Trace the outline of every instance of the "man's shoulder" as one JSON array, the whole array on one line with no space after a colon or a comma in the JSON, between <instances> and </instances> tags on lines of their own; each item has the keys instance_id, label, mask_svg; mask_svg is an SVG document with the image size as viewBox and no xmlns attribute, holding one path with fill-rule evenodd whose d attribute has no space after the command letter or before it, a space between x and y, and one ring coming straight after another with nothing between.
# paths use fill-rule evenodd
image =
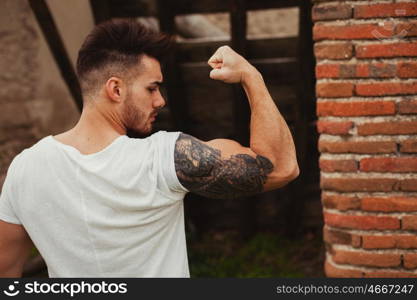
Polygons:
<instances>
[{"instance_id":1,"label":"man's shoulder","mask_svg":"<svg viewBox=\"0 0 417 300\"><path fill-rule=\"evenodd\" d=\"M139 143L142 142L147 142L159 144L169 142L176 141L178 137L181 132L177 131L175 132L171 132L163 130L161 130L151 134L148 136L141 138L129 138L130 141Z\"/></svg>"},{"instance_id":2,"label":"man's shoulder","mask_svg":"<svg viewBox=\"0 0 417 300\"><path fill-rule=\"evenodd\" d=\"M30 146L21 150L13 159L9 167L16 166L34 158L40 153L43 152L43 148L47 147L48 141L51 136L47 136L42 138Z\"/></svg>"},{"instance_id":3,"label":"man's shoulder","mask_svg":"<svg viewBox=\"0 0 417 300\"><path fill-rule=\"evenodd\" d=\"M48 136L46 136L40 139L36 142L30 146L22 150L19 154L22 158L23 159L25 159L33 155L35 155L39 153L44 151L45 148L49 148L51 145L50 140L52 136L50 135Z\"/></svg>"},{"instance_id":4,"label":"man's shoulder","mask_svg":"<svg viewBox=\"0 0 417 300\"><path fill-rule=\"evenodd\" d=\"M149 137L149 138L158 139L162 139L166 140L168 139L172 139L176 140L181 132L178 131L172 132L162 130L154 133L150 136Z\"/></svg>"}]
</instances>

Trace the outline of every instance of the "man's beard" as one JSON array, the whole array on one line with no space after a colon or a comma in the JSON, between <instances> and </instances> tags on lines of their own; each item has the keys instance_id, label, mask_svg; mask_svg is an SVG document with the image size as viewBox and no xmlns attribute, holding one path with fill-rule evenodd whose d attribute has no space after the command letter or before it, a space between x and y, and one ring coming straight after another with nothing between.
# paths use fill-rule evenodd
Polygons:
<instances>
[{"instance_id":1,"label":"man's beard","mask_svg":"<svg viewBox=\"0 0 417 300\"><path fill-rule=\"evenodd\" d=\"M127 132L128 137L134 137L139 138L148 136L152 130L152 126L147 126L146 115L141 110L134 106L132 98L131 99L130 94L126 100L125 105L123 111L123 117Z\"/></svg>"}]
</instances>

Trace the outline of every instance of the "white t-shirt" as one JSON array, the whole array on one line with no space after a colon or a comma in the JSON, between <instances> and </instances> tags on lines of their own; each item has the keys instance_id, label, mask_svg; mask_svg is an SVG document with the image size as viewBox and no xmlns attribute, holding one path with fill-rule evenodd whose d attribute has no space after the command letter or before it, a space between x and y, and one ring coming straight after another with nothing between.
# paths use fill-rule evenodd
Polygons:
<instances>
[{"instance_id":1,"label":"white t-shirt","mask_svg":"<svg viewBox=\"0 0 417 300\"><path fill-rule=\"evenodd\" d=\"M46 262L50 277L189 277L184 221L183 198L188 191L180 183L176 175L174 163L174 146L180 132L170 133L161 131L143 139L133 139L124 135L117 138L106 148L96 153L87 155L81 154L76 148L62 143L50 136L44 138L30 148L26 149L16 156L9 168L0 198L0 219L10 223L22 224Z\"/></svg>"}]
</instances>

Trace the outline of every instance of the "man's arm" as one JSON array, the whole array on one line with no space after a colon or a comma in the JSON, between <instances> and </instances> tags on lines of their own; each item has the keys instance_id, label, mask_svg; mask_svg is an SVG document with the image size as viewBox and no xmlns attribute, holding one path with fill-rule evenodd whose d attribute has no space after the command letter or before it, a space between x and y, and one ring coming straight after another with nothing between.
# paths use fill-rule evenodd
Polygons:
<instances>
[{"instance_id":1,"label":"man's arm","mask_svg":"<svg viewBox=\"0 0 417 300\"><path fill-rule=\"evenodd\" d=\"M219 48L208 62L213 68L210 74L210 78L230 83L242 83L249 100L251 108L250 141L250 148L244 147L232 140L220 139L204 142L185 134L181 134L176 143L175 152L175 164L177 175L181 183L190 191L212 198L236 198L274 189L281 187L297 177L299 173L294 144L290 130L268 92L260 73L242 57L227 46Z\"/></svg>"},{"instance_id":2,"label":"man's arm","mask_svg":"<svg viewBox=\"0 0 417 300\"><path fill-rule=\"evenodd\" d=\"M8 223L0 220L0 277L22 277L23 266L27 259L32 245L32 242L23 226L15 224Z\"/></svg>"},{"instance_id":3,"label":"man's arm","mask_svg":"<svg viewBox=\"0 0 417 300\"><path fill-rule=\"evenodd\" d=\"M186 134L181 134L176 142L175 157L175 163L177 175L181 183L189 190L210 198L233 198L261 192L269 174L273 171L273 166L268 158L258 155L234 142L229 140L216 140L206 143ZM229 154L226 148L229 148Z\"/></svg>"}]
</instances>

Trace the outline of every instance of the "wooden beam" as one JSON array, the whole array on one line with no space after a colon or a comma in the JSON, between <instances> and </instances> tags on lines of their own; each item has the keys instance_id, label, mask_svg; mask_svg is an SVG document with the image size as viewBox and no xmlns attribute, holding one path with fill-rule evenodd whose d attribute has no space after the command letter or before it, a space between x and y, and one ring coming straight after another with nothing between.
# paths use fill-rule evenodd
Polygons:
<instances>
[{"instance_id":1,"label":"wooden beam","mask_svg":"<svg viewBox=\"0 0 417 300\"><path fill-rule=\"evenodd\" d=\"M298 64L295 58L275 58L273 59L254 59L248 61L252 64L260 71L268 84L283 85L294 85L297 83L299 75L298 70ZM193 86L206 85L206 81L216 85L219 83L209 78L209 74L212 68L205 62L196 62L194 63L187 63L179 64L180 70L182 70L184 86L187 87L193 85ZM225 84L224 87L231 87ZM207 100L209 101L210 96L208 96Z\"/></svg>"},{"instance_id":2,"label":"wooden beam","mask_svg":"<svg viewBox=\"0 0 417 300\"><path fill-rule=\"evenodd\" d=\"M247 8L247 10L253 10L274 9L278 9L292 7L298 7L300 3L300 0L266 0L256 1L250 0L252 1L248 1Z\"/></svg>"},{"instance_id":3,"label":"wooden beam","mask_svg":"<svg viewBox=\"0 0 417 300\"><path fill-rule=\"evenodd\" d=\"M77 107L80 111L82 110L83 102L80 88L78 80L72 64L70 60L60 35L49 9L45 1L46 0L29 0L29 3L33 11L39 25L44 35L50 50L53 56L61 74L75 102Z\"/></svg>"},{"instance_id":4,"label":"wooden beam","mask_svg":"<svg viewBox=\"0 0 417 300\"><path fill-rule=\"evenodd\" d=\"M225 12L229 12L230 7L229 5L229 1L221 0L164 0L165 5L170 5L170 3L175 2L175 6L173 8L174 15L197 14L204 14ZM157 16L156 10L151 7L142 0L111 0L110 4L113 17L128 17L151 16ZM247 2L247 10L280 9L278 8L297 7L299 4L299 0L251 0Z\"/></svg>"},{"instance_id":5,"label":"wooden beam","mask_svg":"<svg viewBox=\"0 0 417 300\"><path fill-rule=\"evenodd\" d=\"M248 59L257 59L282 58L296 57L297 45L297 37L290 37L288 38L268 38L247 40L245 52ZM179 62L198 62L207 61L209 57L213 54L216 49L223 45L227 45L231 46L231 41L229 40L194 39L189 41L183 41L178 43L177 60Z\"/></svg>"},{"instance_id":6,"label":"wooden beam","mask_svg":"<svg viewBox=\"0 0 417 300\"><path fill-rule=\"evenodd\" d=\"M180 71L177 65L176 58L176 44L167 58L167 61L164 67L164 74L166 85L166 89L168 105L171 112L175 128L180 131L187 131L189 122L188 104L182 84ZM176 32L174 16L175 2L169 1L157 0L159 16L158 17L161 31L170 34L175 34Z\"/></svg>"},{"instance_id":7,"label":"wooden beam","mask_svg":"<svg viewBox=\"0 0 417 300\"><path fill-rule=\"evenodd\" d=\"M249 147L250 143L250 134L249 130L250 126L250 116L251 114L248 100L241 84L236 84L233 87L234 100L233 98L234 125L234 139L244 146ZM244 0L229 0L230 4L231 45L233 49L244 57L247 57L247 41L246 37L247 33L247 14L246 12L248 1ZM240 220L241 233L244 238L248 238L253 235L256 229L256 216L257 196L250 197L243 197L237 200L239 202Z\"/></svg>"},{"instance_id":8,"label":"wooden beam","mask_svg":"<svg viewBox=\"0 0 417 300\"><path fill-rule=\"evenodd\" d=\"M304 201L307 197L303 193L308 182L308 170L310 158L306 157L309 152L307 141L313 133L308 131L316 128L309 126L310 118L315 116L314 105L316 104L311 100L315 98L314 87L315 83L314 74L314 60L313 47L311 11L312 5L310 0L301 0L299 19L299 31L298 56L298 69L299 75L297 91L297 101L295 102L297 114L294 129L294 140L296 148L297 160L299 165L300 173L299 177L288 185L288 189L291 195L291 200L288 209L286 233L291 237L296 236L299 232L301 223L299 221L303 215Z\"/></svg>"},{"instance_id":9,"label":"wooden beam","mask_svg":"<svg viewBox=\"0 0 417 300\"><path fill-rule=\"evenodd\" d=\"M230 11L231 33L231 44L233 49L246 58L247 49L246 44L247 42L246 37L247 29L246 6L246 0L230 0ZM234 114L235 118L234 122L235 130L235 139L244 146L249 146L249 133L250 111L250 107L248 101L241 85L240 84L233 87L235 95L234 100Z\"/></svg>"},{"instance_id":10,"label":"wooden beam","mask_svg":"<svg viewBox=\"0 0 417 300\"><path fill-rule=\"evenodd\" d=\"M145 17L149 16L158 17L158 6L159 4L157 0L150 1L148 0L107 0L109 9L111 11L112 17L119 17L123 18L136 17ZM163 1L170 6L172 1L170 0ZM95 0L98 2L102 2L102 0Z\"/></svg>"},{"instance_id":11,"label":"wooden beam","mask_svg":"<svg viewBox=\"0 0 417 300\"><path fill-rule=\"evenodd\" d=\"M108 0L90 0L90 5L92 10L95 23L96 24L98 24L107 20L111 19L112 15L112 11L110 7L110 4Z\"/></svg>"}]
</instances>

